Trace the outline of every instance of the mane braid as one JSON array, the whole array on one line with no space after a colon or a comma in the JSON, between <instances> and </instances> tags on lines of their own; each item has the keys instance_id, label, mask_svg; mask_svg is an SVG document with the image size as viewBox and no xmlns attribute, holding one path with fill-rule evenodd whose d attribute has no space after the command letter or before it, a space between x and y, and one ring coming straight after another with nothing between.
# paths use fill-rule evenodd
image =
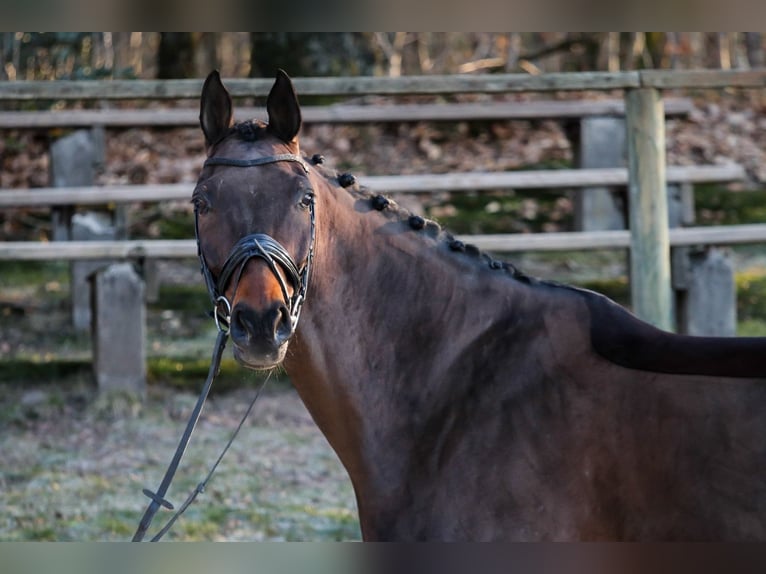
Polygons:
<instances>
[{"instance_id":1,"label":"mane braid","mask_svg":"<svg viewBox=\"0 0 766 574\"><path fill-rule=\"evenodd\" d=\"M511 278L527 284L546 284L562 286L556 282L543 280L527 275L510 262L497 260L470 243L465 245L461 252L472 257L490 269L497 270L503 270L509 274ZM341 187L355 198L370 201L380 194L356 182L344 187L338 183L339 175L337 171L319 164L315 164L312 166L334 186ZM389 203L381 213L386 215L391 221L406 222L412 218L420 218L402 207L395 201L387 197ZM437 222L426 218L422 231L435 239L451 244L457 241L453 235L441 227Z\"/></svg>"},{"instance_id":2,"label":"mane braid","mask_svg":"<svg viewBox=\"0 0 766 574\"><path fill-rule=\"evenodd\" d=\"M425 219L422 224L418 223L418 229L433 238L443 241L451 246L456 243L462 244L459 252L472 257L483 265L492 270L503 270L512 278L527 284L543 284L580 290L576 287L549 280L543 280L527 275L510 262L495 259L472 244L463 244L450 233L442 228L435 220ZM371 190L355 181L347 186L340 185L338 171L327 167L322 163L315 163L309 158L305 158L307 162L333 185L342 188L356 198L370 201L380 193ZM239 121L229 129L227 135L234 135L245 142L254 142L261 138L266 132L267 124L259 119ZM394 221L402 222L423 219L402 207L394 200L388 198L388 204L381 212Z\"/></svg>"}]
</instances>

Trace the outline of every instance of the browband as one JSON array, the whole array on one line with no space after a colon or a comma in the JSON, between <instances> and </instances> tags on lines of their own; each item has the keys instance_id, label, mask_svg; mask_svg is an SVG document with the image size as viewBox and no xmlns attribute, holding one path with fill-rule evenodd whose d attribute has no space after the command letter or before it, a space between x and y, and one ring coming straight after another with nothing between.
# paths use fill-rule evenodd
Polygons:
<instances>
[{"instance_id":1,"label":"browband","mask_svg":"<svg viewBox=\"0 0 766 574\"><path fill-rule=\"evenodd\" d=\"M299 163L303 168L306 173L309 173L309 167L305 161L298 155L286 153L272 156L262 157L251 159L239 159L215 156L209 158L204 162L204 166L215 165L219 165L237 167L249 167L284 161Z\"/></svg>"}]
</instances>

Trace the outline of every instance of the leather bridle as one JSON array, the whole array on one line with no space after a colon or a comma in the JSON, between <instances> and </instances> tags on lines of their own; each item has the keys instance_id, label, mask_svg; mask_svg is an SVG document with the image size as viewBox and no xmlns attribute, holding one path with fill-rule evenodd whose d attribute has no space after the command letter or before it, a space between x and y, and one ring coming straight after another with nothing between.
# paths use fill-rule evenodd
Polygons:
<instances>
[{"instance_id":1,"label":"leather bridle","mask_svg":"<svg viewBox=\"0 0 766 574\"><path fill-rule=\"evenodd\" d=\"M233 277L235 291L246 263L253 257L263 258L278 281L286 304L289 310L292 331L295 330L308 287L309 276L314 253L315 233L315 223L314 200L308 206L310 218L310 237L309 250L304 265L300 269L288 252L279 242L266 234L258 233L249 234L237 242L224 263L217 281L213 276L202 253L199 236L198 214L195 209L195 233L202 272L214 307L213 316L219 330L229 331L232 307L231 301L224 295ZM251 159L238 159L215 156L208 158L203 166L218 165L234 167L251 167L286 161L300 164L306 173L310 173L308 165L301 157L294 154L279 154ZM287 281L293 289L293 296L289 295Z\"/></svg>"}]
</instances>

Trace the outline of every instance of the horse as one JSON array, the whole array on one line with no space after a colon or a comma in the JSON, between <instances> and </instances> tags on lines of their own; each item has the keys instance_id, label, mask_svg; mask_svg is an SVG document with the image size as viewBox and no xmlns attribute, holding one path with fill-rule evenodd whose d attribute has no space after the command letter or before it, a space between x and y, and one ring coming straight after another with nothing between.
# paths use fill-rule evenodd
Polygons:
<instances>
[{"instance_id":1,"label":"horse","mask_svg":"<svg viewBox=\"0 0 766 574\"><path fill-rule=\"evenodd\" d=\"M721 338L685 336L659 330L597 292L535 278L455 238L435 222L409 213L393 201L361 186L352 175L327 168L321 155L305 155L300 148L301 109L291 79L280 69L266 101L268 120L234 121L232 99L215 70L205 80L200 99L200 120L207 156L192 196L202 272L216 307L216 320L230 333L235 359L250 370L283 367L305 406L346 469L355 493L362 538L366 541L690 541L766 539L766 338Z\"/></svg>"}]
</instances>

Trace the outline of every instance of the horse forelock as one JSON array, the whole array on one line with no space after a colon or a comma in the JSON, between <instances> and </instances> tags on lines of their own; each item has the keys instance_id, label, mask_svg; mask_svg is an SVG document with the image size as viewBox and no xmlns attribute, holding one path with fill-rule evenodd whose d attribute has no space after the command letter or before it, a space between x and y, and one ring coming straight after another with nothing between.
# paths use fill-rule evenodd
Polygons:
<instances>
[{"instance_id":1,"label":"horse forelock","mask_svg":"<svg viewBox=\"0 0 766 574\"><path fill-rule=\"evenodd\" d=\"M229 135L234 135L240 140L248 142L254 142L264 137L266 133L267 124L261 120L254 119L250 120L245 120L237 123L232 126L229 131Z\"/></svg>"}]
</instances>

